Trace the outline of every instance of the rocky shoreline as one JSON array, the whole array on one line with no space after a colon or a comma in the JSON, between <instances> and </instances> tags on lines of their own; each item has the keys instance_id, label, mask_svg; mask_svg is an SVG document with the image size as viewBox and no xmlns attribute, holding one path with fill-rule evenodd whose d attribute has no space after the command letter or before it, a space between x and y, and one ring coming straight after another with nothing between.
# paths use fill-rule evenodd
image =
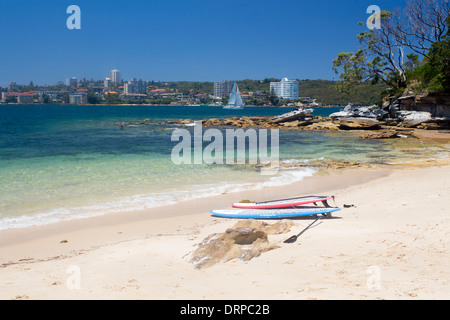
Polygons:
<instances>
[{"instance_id":1,"label":"rocky shoreline","mask_svg":"<svg viewBox=\"0 0 450 320\"><path fill-rule=\"evenodd\" d=\"M299 108L283 115L277 116L237 116L226 118L192 119L178 119L159 122L161 124L191 127L197 125L201 122L202 127L206 127L271 129L305 131L322 131L335 133L342 132L353 132L360 139L414 139L419 145L423 142L440 145L450 144L450 117L444 112L448 106L435 108L437 113L430 112L433 106L427 105L427 109L420 109L420 103L424 103L424 98L416 98L404 97L385 104L381 107L374 106L370 107L356 107L348 106L344 109L327 117L315 116L311 113L315 110ZM387 164L374 162L368 163L338 161L328 161L323 161L292 164L286 164L280 163L281 167L316 167L322 175L339 169L361 167L371 168L383 166ZM444 164L450 163L445 159L425 159L399 163L400 166L424 166ZM135 127L143 125L152 125L150 118L145 120L129 124L128 127ZM404 107L405 102L419 110L412 110Z\"/></svg>"},{"instance_id":2,"label":"rocky shoreline","mask_svg":"<svg viewBox=\"0 0 450 320\"><path fill-rule=\"evenodd\" d=\"M359 139L414 139L419 143L428 142L440 144L450 144L450 118L442 117L433 117L430 113L419 111L397 110L395 105L388 105L384 108L347 108L338 114L332 114L327 117L314 116L303 111L298 113L297 117L293 116L295 111L277 117L247 116L224 118L215 118L199 120L185 119L165 121L165 124L171 124L183 126L192 126L201 121L203 127L227 127L244 129L251 128L309 131L348 132L360 134ZM337 161L316 161L305 163L280 163L280 167L316 167L319 175L326 175L345 168L372 168L386 166L387 164L374 162L368 163ZM424 159L405 162L403 160L397 164L392 163L388 166L413 167L424 167L449 164L447 159Z\"/></svg>"},{"instance_id":3,"label":"rocky shoreline","mask_svg":"<svg viewBox=\"0 0 450 320\"><path fill-rule=\"evenodd\" d=\"M298 108L286 114L274 117L253 117L245 116L222 119L216 118L202 120L202 126L207 127L220 127L224 126L235 127L244 129L249 127L288 130L315 130L330 131L353 130L367 130L376 131L376 134L366 134L362 138L373 139L382 139L399 138L407 136L413 136L410 129L439 130L450 130L450 97L444 96L436 97L412 95L393 99L381 106L355 107L349 105L339 112L331 114L327 117L313 116L314 109L308 109ZM178 124L192 124L194 120L184 119L168 121L165 123Z\"/></svg>"},{"instance_id":4,"label":"rocky shoreline","mask_svg":"<svg viewBox=\"0 0 450 320\"><path fill-rule=\"evenodd\" d=\"M414 137L415 129L432 130L446 130L450 129L450 120L435 119L431 118L423 121L417 120L414 124L407 117L404 121L389 119L383 120L361 117L344 117L340 118L313 116L306 116L302 118L281 122L275 122L273 117L253 117L243 116L241 117L233 117L222 119L216 118L200 120L203 127L232 127L244 129L247 128L258 128L288 130L325 131L330 131L334 132L341 131L361 130L368 131L360 138L369 139L384 139ZM190 125L195 120L187 119L165 121L167 124Z\"/></svg>"}]
</instances>

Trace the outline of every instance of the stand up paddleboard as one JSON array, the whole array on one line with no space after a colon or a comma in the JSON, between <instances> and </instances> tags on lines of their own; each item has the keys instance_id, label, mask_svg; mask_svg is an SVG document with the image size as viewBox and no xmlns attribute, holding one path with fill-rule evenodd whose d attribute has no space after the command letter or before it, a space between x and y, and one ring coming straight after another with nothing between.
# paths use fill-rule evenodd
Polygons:
<instances>
[{"instance_id":1,"label":"stand up paddleboard","mask_svg":"<svg viewBox=\"0 0 450 320\"><path fill-rule=\"evenodd\" d=\"M234 203L231 205L235 208L250 209L273 209L290 208L300 206L307 204L314 204L319 202L323 202L326 207L330 207L326 201L335 198L332 196L309 196L307 197L303 197L288 199L270 201L254 203Z\"/></svg>"},{"instance_id":2,"label":"stand up paddleboard","mask_svg":"<svg viewBox=\"0 0 450 320\"><path fill-rule=\"evenodd\" d=\"M310 216L321 215L319 214L327 215L341 210L338 208L325 208L321 207L319 208L308 208L286 209L264 209L260 210L256 209L230 210L211 210L210 212L213 216L225 218L240 219L280 219L301 217Z\"/></svg>"}]
</instances>

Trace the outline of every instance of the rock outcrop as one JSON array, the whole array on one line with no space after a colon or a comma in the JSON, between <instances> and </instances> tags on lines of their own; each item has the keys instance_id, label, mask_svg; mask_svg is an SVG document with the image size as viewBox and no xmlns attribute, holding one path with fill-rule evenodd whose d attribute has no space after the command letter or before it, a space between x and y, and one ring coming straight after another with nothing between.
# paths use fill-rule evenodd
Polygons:
<instances>
[{"instance_id":1,"label":"rock outcrop","mask_svg":"<svg viewBox=\"0 0 450 320\"><path fill-rule=\"evenodd\" d=\"M402 123L402 127L409 128L413 128L418 126L419 125L432 120L432 116L431 113L427 112L417 111L399 111L398 114L398 118L401 122Z\"/></svg>"},{"instance_id":2,"label":"rock outcrop","mask_svg":"<svg viewBox=\"0 0 450 320\"><path fill-rule=\"evenodd\" d=\"M430 113L432 117L443 118L450 118L450 94L441 94L439 95L412 95L401 97L394 101L393 100L393 104L398 104L399 110L411 111L415 111L426 112Z\"/></svg>"},{"instance_id":3,"label":"rock outcrop","mask_svg":"<svg viewBox=\"0 0 450 320\"><path fill-rule=\"evenodd\" d=\"M311 116L312 110L297 110L275 117L237 116L224 119L215 118L202 120L202 126L207 127L231 126L244 129L249 127L288 130L319 130L328 131L351 130L380 130L386 127L395 128L416 128L429 130L450 129L450 97L428 97L411 95L395 99L389 102L384 102L382 106L356 107L349 105L339 112L333 113L328 117ZM178 124L186 126L192 125L195 121L188 119L166 121L166 124Z\"/></svg>"},{"instance_id":4,"label":"rock outcrop","mask_svg":"<svg viewBox=\"0 0 450 320\"><path fill-rule=\"evenodd\" d=\"M195 251L191 255L190 262L194 264L196 268L208 267L220 262L225 262L234 259L239 259L247 261L259 256L265 252L279 248L278 244L272 243L268 240L268 236L287 233L294 224L291 220L284 220L271 224L256 220L241 220L235 224L232 228L228 229L223 233L215 233L210 235L203 240Z\"/></svg>"},{"instance_id":5,"label":"rock outcrop","mask_svg":"<svg viewBox=\"0 0 450 320\"><path fill-rule=\"evenodd\" d=\"M341 129L348 130L366 130L377 129L379 128L381 123L378 120L370 118L356 118L351 117L347 118L343 118L339 120L338 119L339 126Z\"/></svg>"},{"instance_id":6,"label":"rock outcrop","mask_svg":"<svg viewBox=\"0 0 450 320\"><path fill-rule=\"evenodd\" d=\"M391 118L395 118L399 120L399 126L410 128L418 128L430 130L446 129L450 128L450 95L442 94L437 96L427 95L410 95L401 97L392 101L389 105L389 114Z\"/></svg>"},{"instance_id":7,"label":"rock outcrop","mask_svg":"<svg viewBox=\"0 0 450 320\"><path fill-rule=\"evenodd\" d=\"M401 138L396 131L385 131L381 132L371 133L365 135L360 138L362 139L386 139Z\"/></svg>"}]
</instances>

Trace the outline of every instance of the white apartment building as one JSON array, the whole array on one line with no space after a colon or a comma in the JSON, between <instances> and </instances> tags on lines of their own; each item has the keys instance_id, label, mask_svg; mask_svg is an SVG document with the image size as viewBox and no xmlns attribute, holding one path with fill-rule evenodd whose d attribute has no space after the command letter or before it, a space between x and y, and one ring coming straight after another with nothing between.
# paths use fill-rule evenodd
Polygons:
<instances>
[{"instance_id":1,"label":"white apartment building","mask_svg":"<svg viewBox=\"0 0 450 320\"><path fill-rule=\"evenodd\" d=\"M233 88L234 82L231 82L223 80L223 81L214 83L214 94L215 98L220 98L229 97Z\"/></svg>"},{"instance_id":2,"label":"white apartment building","mask_svg":"<svg viewBox=\"0 0 450 320\"><path fill-rule=\"evenodd\" d=\"M111 78L105 78L104 83L104 87L107 88L111 88L111 84L112 82Z\"/></svg>"},{"instance_id":3,"label":"white apartment building","mask_svg":"<svg viewBox=\"0 0 450 320\"><path fill-rule=\"evenodd\" d=\"M66 86L72 87L76 87L78 82L76 77L70 77L72 78L67 78L66 81Z\"/></svg>"},{"instance_id":4,"label":"white apartment building","mask_svg":"<svg viewBox=\"0 0 450 320\"><path fill-rule=\"evenodd\" d=\"M299 98L299 82L295 80L288 80L288 78L284 78L279 82L271 82L270 85L270 89L271 95L278 97L283 99L296 100Z\"/></svg>"},{"instance_id":5,"label":"white apartment building","mask_svg":"<svg viewBox=\"0 0 450 320\"><path fill-rule=\"evenodd\" d=\"M141 94L146 92L146 83L141 80L138 81L136 78L132 78L131 80L124 84L124 94L126 95L137 94Z\"/></svg>"},{"instance_id":6,"label":"white apartment building","mask_svg":"<svg viewBox=\"0 0 450 320\"><path fill-rule=\"evenodd\" d=\"M115 69L111 71L111 76L110 76L112 83L121 83L122 79L121 72L119 70Z\"/></svg>"}]
</instances>

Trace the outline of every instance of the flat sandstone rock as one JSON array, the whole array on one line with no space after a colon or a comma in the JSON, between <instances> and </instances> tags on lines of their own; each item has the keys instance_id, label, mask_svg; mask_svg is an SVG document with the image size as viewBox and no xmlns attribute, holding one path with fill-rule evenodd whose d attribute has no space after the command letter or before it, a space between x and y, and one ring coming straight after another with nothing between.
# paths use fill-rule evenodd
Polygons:
<instances>
[{"instance_id":1,"label":"flat sandstone rock","mask_svg":"<svg viewBox=\"0 0 450 320\"><path fill-rule=\"evenodd\" d=\"M277 244L269 242L268 235L273 235L287 233L294 224L291 220L283 220L272 224L250 219L238 221L233 227L228 229L223 233L218 233L212 234L205 238L196 250L192 253L190 262L194 264L196 268L201 268L210 266L220 262L225 262L234 259L239 259L247 261L259 256L264 252L279 248Z\"/></svg>"}]
</instances>

